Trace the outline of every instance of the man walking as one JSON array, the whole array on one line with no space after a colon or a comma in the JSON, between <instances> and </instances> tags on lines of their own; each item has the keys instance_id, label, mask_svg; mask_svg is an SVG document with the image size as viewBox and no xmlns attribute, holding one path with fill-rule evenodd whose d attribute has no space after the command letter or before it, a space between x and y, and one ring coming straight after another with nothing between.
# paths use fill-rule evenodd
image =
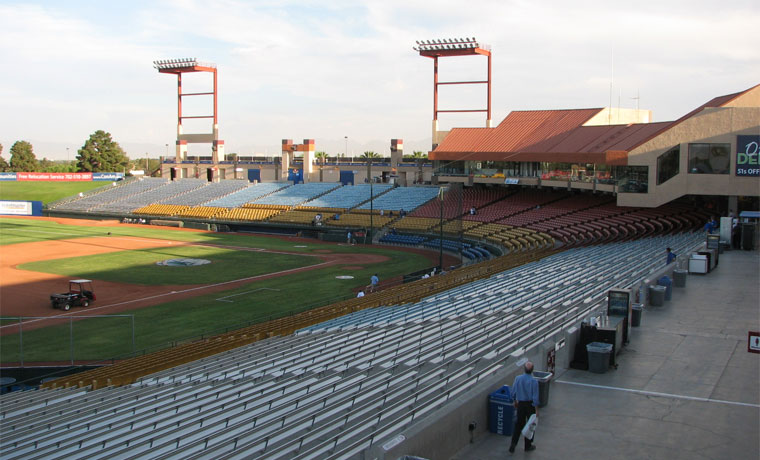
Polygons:
<instances>
[{"instance_id":1,"label":"man walking","mask_svg":"<svg viewBox=\"0 0 760 460\"><path fill-rule=\"evenodd\" d=\"M538 418L539 392L539 388L538 381L534 379L532 375L533 369L533 363L529 361L524 364L524 373L515 379L512 389L513 394L517 411L517 418L513 433L509 452L513 454L520 437L522 430L530 416L535 413ZM536 446L532 444L532 440L524 437L525 445L525 451L528 452L536 449Z\"/></svg>"}]
</instances>

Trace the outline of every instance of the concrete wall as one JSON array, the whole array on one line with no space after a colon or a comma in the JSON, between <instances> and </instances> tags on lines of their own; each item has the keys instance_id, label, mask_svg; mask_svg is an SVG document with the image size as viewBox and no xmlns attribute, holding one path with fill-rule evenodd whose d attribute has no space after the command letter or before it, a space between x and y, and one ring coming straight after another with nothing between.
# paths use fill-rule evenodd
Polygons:
<instances>
[{"instance_id":1,"label":"concrete wall","mask_svg":"<svg viewBox=\"0 0 760 460\"><path fill-rule=\"evenodd\" d=\"M634 206L655 207L664 204L684 195L757 196L760 192L760 180L756 177L739 177L735 176L736 164L736 149L737 135L760 135L760 107L722 107L718 108L707 108L696 115L680 123L635 149L629 154L628 165L649 166L649 194L619 193L617 204L621 206ZM688 174L688 143L727 143L731 145L729 173L724 175L710 174ZM680 173L657 187L657 158L675 145L680 145Z\"/></svg>"},{"instance_id":2,"label":"concrete wall","mask_svg":"<svg viewBox=\"0 0 760 460\"><path fill-rule=\"evenodd\" d=\"M533 362L537 371L546 371L546 360L548 352L559 344L565 344L556 351L555 366L555 373L560 373L569 367L579 334L579 325L560 332L529 350L524 355L507 357L498 363L498 367L478 384L439 410L435 411L411 428L396 435L396 440L405 439L387 450L381 445L374 446L361 458L370 459L395 460L405 455L414 455L429 459L446 459L470 442L471 434L468 428L471 422L475 422L476 427L471 436L477 437L484 435L488 430L488 395L505 385L512 385L514 378L523 372L517 361L527 358ZM604 305L599 305L597 311L601 311ZM504 437L504 442L509 443L508 437ZM551 390L549 401L551 405Z\"/></svg>"}]
</instances>

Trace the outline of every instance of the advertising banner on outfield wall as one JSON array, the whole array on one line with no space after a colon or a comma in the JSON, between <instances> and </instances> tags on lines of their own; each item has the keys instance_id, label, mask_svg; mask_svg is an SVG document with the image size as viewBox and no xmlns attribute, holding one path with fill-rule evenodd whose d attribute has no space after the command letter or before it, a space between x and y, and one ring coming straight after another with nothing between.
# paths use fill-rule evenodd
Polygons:
<instances>
[{"instance_id":1,"label":"advertising banner on outfield wall","mask_svg":"<svg viewBox=\"0 0 760 460\"><path fill-rule=\"evenodd\" d=\"M17 181L92 181L92 173L57 173L35 172L17 172Z\"/></svg>"},{"instance_id":2,"label":"advertising banner on outfield wall","mask_svg":"<svg viewBox=\"0 0 760 460\"><path fill-rule=\"evenodd\" d=\"M756 135L738 135L737 140L736 165L736 176L755 177L760 177L760 136Z\"/></svg>"},{"instance_id":3,"label":"advertising banner on outfield wall","mask_svg":"<svg viewBox=\"0 0 760 460\"><path fill-rule=\"evenodd\" d=\"M119 181L124 179L124 173L110 172L100 172L92 173L88 172L82 173L56 173L34 172L2 172L0 175L0 181Z\"/></svg>"},{"instance_id":4,"label":"advertising banner on outfield wall","mask_svg":"<svg viewBox=\"0 0 760 460\"><path fill-rule=\"evenodd\" d=\"M0 215L34 216L42 216L42 201L10 201L2 200L0 203Z\"/></svg>"},{"instance_id":5,"label":"advertising banner on outfield wall","mask_svg":"<svg viewBox=\"0 0 760 460\"><path fill-rule=\"evenodd\" d=\"M92 175L92 181L118 181L124 179L124 173L110 172L93 172Z\"/></svg>"}]
</instances>

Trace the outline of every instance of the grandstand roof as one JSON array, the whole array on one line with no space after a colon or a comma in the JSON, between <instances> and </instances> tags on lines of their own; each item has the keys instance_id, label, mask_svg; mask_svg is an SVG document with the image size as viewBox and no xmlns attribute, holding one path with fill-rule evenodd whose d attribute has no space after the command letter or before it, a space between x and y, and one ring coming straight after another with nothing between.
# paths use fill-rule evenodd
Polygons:
<instances>
[{"instance_id":1,"label":"grandstand roof","mask_svg":"<svg viewBox=\"0 0 760 460\"><path fill-rule=\"evenodd\" d=\"M512 111L496 128L453 128L442 142L430 155L432 160L522 161L594 162L615 165L627 165L627 153L666 130L695 115L708 107L721 107L760 85L744 91L714 98L675 121L618 125L602 125L586 126L585 124L604 109L600 108L526 111Z\"/></svg>"}]
</instances>

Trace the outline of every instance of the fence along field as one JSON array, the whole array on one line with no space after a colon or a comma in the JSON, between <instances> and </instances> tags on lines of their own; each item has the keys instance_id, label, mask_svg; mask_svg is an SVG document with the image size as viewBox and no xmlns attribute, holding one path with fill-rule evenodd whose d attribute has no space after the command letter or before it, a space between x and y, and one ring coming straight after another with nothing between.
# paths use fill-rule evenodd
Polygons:
<instances>
[{"instance_id":1,"label":"fence along field","mask_svg":"<svg viewBox=\"0 0 760 460\"><path fill-rule=\"evenodd\" d=\"M393 249L318 243L314 241L145 227L131 225L95 226L71 225L43 219L0 218L0 243L5 251L13 251L15 243L58 242L86 247L90 238L97 237L97 241L154 240L165 245L158 248L121 251L20 264L19 269L39 271L59 275L63 279L84 277L95 280L97 301L87 308L73 308L69 314L77 316L119 314L134 315L134 346L137 351L162 348L193 337L217 333L355 296L353 291L367 284L370 276L376 272L383 280L428 267L431 263L425 256ZM108 359L132 353L132 319L115 318L67 319L41 327L32 319L23 321L23 342L19 336L19 316L43 316L61 314L45 302L40 307L43 314L7 314L8 309L3 308L0 360L4 363L28 362ZM109 307L112 302L97 291L98 284L119 282L129 286L162 288L165 284L191 295L175 301L171 294L149 307L129 310ZM187 256L209 259L213 263L194 267L167 267L155 265L156 261ZM263 279L271 272L292 270L282 276ZM219 283L229 283L209 290L203 287ZM317 267L304 273L296 271L310 266ZM337 279L347 274L353 279Z\"/></svg>"}]
</instances>

